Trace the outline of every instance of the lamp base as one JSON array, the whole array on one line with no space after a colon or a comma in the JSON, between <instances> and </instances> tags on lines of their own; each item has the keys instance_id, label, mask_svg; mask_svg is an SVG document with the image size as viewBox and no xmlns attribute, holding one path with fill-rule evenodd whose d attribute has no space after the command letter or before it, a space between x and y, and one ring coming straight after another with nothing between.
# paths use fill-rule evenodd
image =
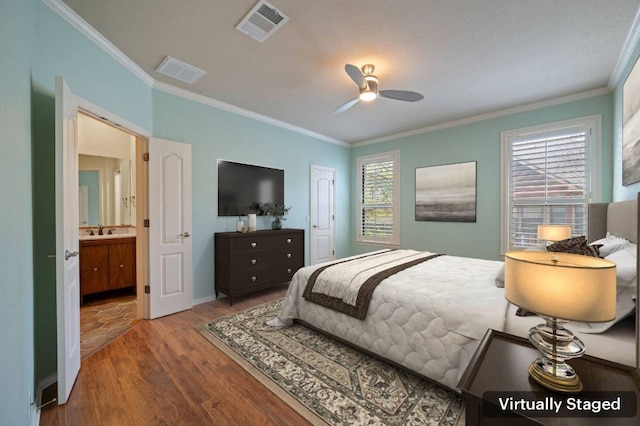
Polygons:
<instances>
[{"instance_id":1,"label":"lamp base","mask_svg":"<svg viewBox=\"0 0 640 426\"><path fill-rule=\"evenodd\" d=\"M570 394L580 393L583 389L581 381L573 368L564 362L556 363L544 358L538 358L531 363L528 370L530 377L536 382L542 386L553 391Z\"/></svg>"}]
</instances>

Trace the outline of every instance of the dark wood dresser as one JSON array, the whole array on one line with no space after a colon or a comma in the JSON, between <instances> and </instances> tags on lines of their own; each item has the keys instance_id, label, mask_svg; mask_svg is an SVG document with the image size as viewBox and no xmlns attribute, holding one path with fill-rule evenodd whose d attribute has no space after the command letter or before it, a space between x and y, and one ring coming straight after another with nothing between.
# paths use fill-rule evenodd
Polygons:
<instances>
[{"instance_id":1,"label":"dark wood dresser","mask_svg":"<svg viewBox=\"0 0 640 426\"><path fill-rule=\"evenodd\" d=\"M258 231L250 233L229 232L215 233L215 293L221 292L229 296L231 306L235 296L249 293L290 281L294 273L300 268L304 266L304 229L282 229Z\"/></svg>"}]
</instances>

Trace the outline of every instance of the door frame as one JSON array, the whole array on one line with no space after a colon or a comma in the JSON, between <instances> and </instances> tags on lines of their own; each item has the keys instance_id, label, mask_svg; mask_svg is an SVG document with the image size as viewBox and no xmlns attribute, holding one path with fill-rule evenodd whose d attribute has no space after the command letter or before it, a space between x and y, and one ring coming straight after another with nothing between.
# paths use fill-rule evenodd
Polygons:
<instances>
[{"instance_id":1,"label":"door frame","mask_svg":"<svg viewBox=\"0 0 640 426\"><path fill-rule=\"evenodd\" d=\"M144 319L149 317L149 297L144 291L148 278L149 261L148 254L148 229L143 226L144 219L148 218L148 183L147 164L144 160L144 153L147 152L148 142L151 133L143 128L126 120L107 110L80 97L76 96L78 103L78 112L113 126L135 137L136 195L136 300L136 315L138 319Z\"/></svg>"}]
</instances>

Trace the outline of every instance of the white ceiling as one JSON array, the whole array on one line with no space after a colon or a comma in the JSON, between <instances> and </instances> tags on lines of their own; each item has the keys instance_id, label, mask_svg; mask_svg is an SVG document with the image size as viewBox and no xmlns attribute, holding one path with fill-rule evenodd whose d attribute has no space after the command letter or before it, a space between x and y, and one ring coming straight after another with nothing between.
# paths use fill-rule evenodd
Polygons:
<instances>
[{"instance_id":1,"label":"white ceiling","mask_svg":"<svg viewBox=\"0 0 640 426\"><path fill-rule=\"evenodd\" d=\"M640 0L306 0L269 0L290 19L262 44L234 28L258 0L63 0L66 4L155 80L162 82L347 143L367 141L478 115L576 94L607 86L633 23ZM376 66L380 90L398 89L417 91L424 95L423 101L412 103L382 99L366 104L361 102L346 112L336 115L331 112L341 104L357 96L357 87L344 71L346 62L359 66L370 63ZM206 71L206 75L193 86L166 77L154 71L167 54Z\"/></svg>"}]
</instances>

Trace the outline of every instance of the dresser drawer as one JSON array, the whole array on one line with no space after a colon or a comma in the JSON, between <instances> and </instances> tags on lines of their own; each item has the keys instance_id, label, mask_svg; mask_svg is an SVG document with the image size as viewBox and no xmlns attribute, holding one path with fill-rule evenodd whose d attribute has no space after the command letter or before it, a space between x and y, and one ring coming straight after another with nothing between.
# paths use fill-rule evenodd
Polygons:
<instances>
[{"instance_id":1,"label":"dresser drawer","mask_svg":"<svg viewBox=\"0 0 640 426\"><path fill-rule=\"evenodd\" d=\"M281 235L260 235L257 232L256 236L251 236L240 238L234 238L230 243L230 251L235 254L252 253L268 250L273 250L297 247L302 247L303 241L300 235L287 234Z\"/></svg>"},{"instance_id":2,"label":"dresser drawer","mask_svg":"<svg viewBox=\"0 0 640 426\"><path fill-rule=\"evenodd\" d=\"M238 294L249 289L260 288L275 283L290 281L292 276L301 266L292 262L277 265L273 265L266 267L255 268L254 270L249 270L241 271L234 275L232 279L232 287Z\"/></svg>"},{"instance_id":3,"label":"dresser drawer","mask_svg":"<svg viewBox=\"0 0 640 426\"><path fill-rule=\"evenodd\" d=\"M285 263L293 261L296 264L303 264L302 251L293 247L289 249L284 249L242 254L234 256L231 260L233 271L252 270L265 266Z\"/></svg>"}]
</instances>

